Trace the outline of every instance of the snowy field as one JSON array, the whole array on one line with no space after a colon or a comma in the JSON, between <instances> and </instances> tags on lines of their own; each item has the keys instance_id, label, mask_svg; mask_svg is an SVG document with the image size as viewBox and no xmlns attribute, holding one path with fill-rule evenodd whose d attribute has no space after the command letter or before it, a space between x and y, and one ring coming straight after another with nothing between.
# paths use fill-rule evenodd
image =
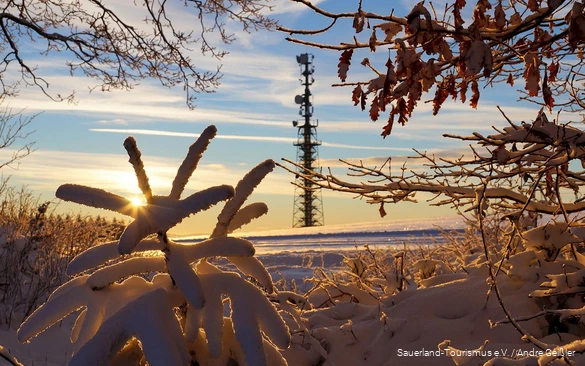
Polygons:
<instances>
[{"instance_id":1,"label":"snowy field","mask_svg":"<svg viewBox=\"0 0 585 366\"><path fill-rule=\"evenodd\" d=\"M239 233L253 242L258 256L276 281L283 276L289 281L294 279L302 289L302 280L307 277L311 277L315 268L322 267L329 269L341 266L344 256L356 251L356 246L361 249L366 244L373 248L402 247L405 243L425 245L437 245L440 240L438 228L458 229L464 226L459 217L436 218L425 222L418 220L399 220L380 223L368 223L260 232ZM26 366L63 365L67 363L72 349L69 337L76 315L66 318L34 339L28 344L20 344L16 338L15 330L0 330L0 344ZM194 237L178 240L178 242L195 242L203 238ZM4 361L0 358L0 365L4 365Z\"/></svg>"},{"instance_id":2,"label":"snowy field","mask_svg":"<svg viewBox=\"0 0 585 366\"><path fill-rule=\"evenodd\" d=\"M448 230L461 230L464 226L462 219L458 216L434 218L424 221L417 219L409 219L369 223L361 223L258 232L244 232L237 235L252 241L256 249L256 255L267 268L276 281L281 277L301 283L304 278L311 277L315 268L323 267L329 269L340 267L345 255L352 255L358 249L363 249L365 243L373 249L395 248L400 249L407 245L411 247L441 244L445 239L441 234L441 229ZM203 237L188 237L176 241L186 243L207 239Z\"/></svg>"},{"instance_id":3,"label":"snowy field","mask_svg":"<svg viewBox=\"0 0 585 366\"><path fill-rule=\"evenodd\" d=\"M524 342L521 335L509 324L494 292L487 296L489 291L487 267L481 253L467 252L462 270L454 271L440 260L421 259L410 268L408 284L401 292L393 290L402 283L397 273L389 272L376 279L373 272L359 272L359 260L353 259L348 262L354 264L359 282L331 280L331 273L341 273L340 268L349 269L343 258L354 255L367 244L373 250L393 247L401 250L422 247L439 254L448 247L441 244L438 227L450 230L462 230L463 222L458 218L445 218L421 223L410 219L385 224L361 224L259 233L240 234L256 243L257 255L277 283L280 279L295 280L300 294L309 288L301 283L303 278L312 277L319 266L325 268L327 273L319 286L303 296L282 290L267 296L273 304L278 304L291 335L290 347L282 347L276 363L270 355L267 365L325 366L458 365L516 366L521 365L562 365L566 354L575 360L574 365L584 364L583 351L579 338L564 329L565 319L585 310L550 310L561 317L552 322L541 309L550 292L581 290L581 282L571 280L551 281L550 290L541 288L546 274L567 272L582 273L585 269L577 262L560 258L553 262L544 261L542 252L526 251L511 257L506 272L498 276L499 296L513 315L523 319L522 326L525 331L536 336L531 343ZM69 362L73 348L69 340L72 328L78 313L73 313L30 341L27 345L18 343L15 329L0 330L0 343L24 365L41 366L65 365ZM222 366L231 363L207 358L205 365ZM534 242L539 242L538 229L529 235ZM199 238L182 238L183 243L197 241ZM585 235L583 230L576 233Z\"/></svg>"},{"instance_id":4,"label":"snowy field","mask_svg":"<svg viewBox=\"0 0 585 366\"><path fill-rule=\"evenodd\" d=\"M447 230L464 228L463 220L458 216L427 219L425 222L418 219L407 219L368 223L360 223L280 230L256 232L238 232L238 236L244 237L254 242L257 254L263 254L284 251L294 251L323 250L328 251L349 250L354 249L355 245L361 246L367 242L371 245L382 246L401 245L406 241L438 235L439 227ZM195 241L205 239L205 236L180 238L179 242Z\"/></svg>"}]
</instances>

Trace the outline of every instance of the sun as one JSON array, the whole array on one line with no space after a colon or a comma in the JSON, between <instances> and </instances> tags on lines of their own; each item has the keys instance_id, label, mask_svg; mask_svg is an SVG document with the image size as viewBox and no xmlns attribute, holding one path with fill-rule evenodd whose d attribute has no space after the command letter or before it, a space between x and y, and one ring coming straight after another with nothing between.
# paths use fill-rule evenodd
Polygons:
<instances>
[{"instance_id":1,"label":"sun","mask_svg":"<svg viewBox=\"0 0 585 366\"><path fill-rule=\"evenodd\" d=\"M134 196L135 197L131 197L130 200L131 201L133 206L141 206L145 205L144 199L142 197Z\"/></svg>"}]
</instances>

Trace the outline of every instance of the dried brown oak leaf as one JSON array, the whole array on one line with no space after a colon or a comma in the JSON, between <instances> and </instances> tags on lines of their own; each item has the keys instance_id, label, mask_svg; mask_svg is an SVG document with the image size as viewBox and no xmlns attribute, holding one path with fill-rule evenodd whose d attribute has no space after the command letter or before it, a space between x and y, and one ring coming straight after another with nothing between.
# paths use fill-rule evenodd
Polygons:
<instances>
[{"instance_id":1,"label":"dried brown oak leaf","mask_svg":"<svg viewBox=\"0 0 585 366\"><path fill-rule=\"evenodd\" d=\"M552 93L550 87L548 86L547 79L547 73L545 69L545 75L542 82L543 98L546 106L549 111L550 112L551 112L553 107L554 107L554 98L552 97Z\"/></svg>"},{"instance_id":2,"label":"dried brown oak leaf","mask_svg":"<svg viewBox=\"0 0 585 366\"><path fill-rule=\"evenodd\" d=\"M376 34L376 30L375 27L372 31L372 33L369 39L369 47L371 51L371 52L375 52L376 48L377 40Z\"/></svg>"},{"instance_id":3,"label":"dried brown oak leaf","mask_svg":"<svg viewBox=\"0 0 585 366\"><path fill-rule=\"evenodd\" d=\"M369 114L372 121L377 121L380 111L379 106L378 95L375 95L371 103Z\"/></svg>"},{"instance_id":4,"label":"dried brown oak leaf","mask_svg":"<svg viewBox=\"0 0 585 366\"><path fill-rule=\"evenodd\" d=\"M358 85L353 89L352 94L352 101L354 104L354 106L357 106L360 102L360 98L363 92L361 85Z\"/></svg>"},{"instance_id":5,"label":"dried brown oak leaf","mask_svg":"<svg viewBox=\"0 0 585 366\"><path fill-rule=\"evenodd\" d=\"M421 81L422 91L426 92L435 84L436 80L436 76L438 76L440 72L439 66L434 63L435 60L431 57L419 73L420 81Z\"/></svg>"},{"instance_id":6,"label":"dried brown oak leaf","mask_svg":"<svg viewBox=\"0 0 585 366\"><path fill-rule=\"evenodd\" d=\"M360 33L363 29L365 24L365 15L360 9L360 11L354 14L353 23L353 28L355 29L356 33Z\"/></svg>"},{"instance_id":7,"label":"dried brown oak leaf","mask_svg":"<svg viewBox=\"0 0 585 366\"><path fill-rule=\"evenodd\" d=\"M478 103L480 96L479 88L477 80L473 80L471 84L472 96L470 100L470 104L472 108L477 108Z\"/></svg>"},{"instance_id":8,"label":"dried brown oak leaf","mask_svg":"<svg viewBox=\"0 0 585 366\"><path fill-rule=\"evenodd\" d=\"M367 90L369 92L376 91L383 88L386 79L386 75L382 74L372 79L369 82Z\"/></svg>"},{"instance_id":9,"label":"dried brown oak leaf","mask_svg":"<svg viewBox=\"0 0 585 366\"><path fill-rule=\"evenodd\" d=\"M348 49L350 50L344 50L341 55L339 59L338 68L338 75L341 81L344 82L347 78L347 73L351 64L351 58L353 54L353 49Z\"/></svg>"},{"instance_id":10,"label":"dried brown oak leaf","mask_svg":"<svg viewBox=\"0 0 585 366\"><path fill-rule=\"evenodd\" d=\"M390 135L392 130L394 119L394 114L390 113L389 118L387 124L385 125L381 134L384 138L389 135Z\"/></svg>"},{"instance_id":11,"label":"dried brown oak leaf","mask_svg":"<svg viewBox=\"0 0 585 366\"><path fill-rule=\"evenodd\" d=\"M527 5L530 11L531 10L533 12L537 11L539 9L540 5L540 1L538 0L528 0L528 4Z\"/></svg>"},{"instance_id":12,"label":"dried brown oak leaf","mask_svg":"<svg viewBox=\"0 0 585 366\"><path fill-rule=\"evenodd\" d=\"M429 12L424 5L424 1L423 1L416 4L406 18L407 22L406 30L408 34L414 34L418 32L421 27L422 23L420 15L424 16L425 22L422 30L427 30L427 31L432 29L432 21L431 16Z\"/></svg>"},{"instance_id":13,"label":"dried brown oak leaf","mask_svg":"<svg viewBox=\"0 0 585 366\"><path fill-rule=\"evenodd\" d=\"M565 19L569 25L569 34L568 38L571 51L574 51L579 43L585 41L585 16L583 13L584 5L580 2L574 2L571 11L567 15Z\"/></svg>"},{"instance_id":14,"label":"dried brown oak leaf","mask_svg":"<svg viewBox=\"0 0 585 366\"><path fill-rule=\"evenodd\" d=\"M468 87L468 83L466 80L462 80L459 85L460 89L460 99L462 103L465 103L466 99L466 94Z\"/></svg>"},{"instance_id":15,"label":"dried brown oak leaf","mask_svg":"<svg viewBox=\"0 0 585 366\"><path fill-rule=\"evenodd\" d=\"M383 88L383 94L384 98L385 98L390 95L390 92L397 82L397 79L393 64L392 63L391 57L389 57L386 64L387 70Z\"/></svg>"},{"instance_id":16,"label":"dried brown oak leaf","mask_svg":"<svg viewBox=\"0 0 585 366\"><path fill-rule=\"evenodd\" d=\"M384 208L384 203L383 201L380 205L379 211L380 215L382 218L386 216L387 214Z\"/></svg>"},{"instance_id":17,"label":"dried brown oak leaf","mask_svg":"<svg viewBox=\"0 0 585 366\"><path fill-rule=\"evenodd\" d=\"M509 22L511 26L516 26L522 23L522 19L521 15L517 12L516 12L510 17Z\"/></svg>"},{"instance_id":18,"label":"dried brown oak leaf","mask_svg":"<svg viewBox=\"0 0 585 366\"><path fill-rule=\"evenodd\" d=\"M548 73L548 82L552 82L556 81L556 77L558 73L559 69L559 63L554 61L548 66L549 75Z\"/></svg>"},{"instance_id":19,"label":"dried brown oak leaf","mask_svg":"<svg viewBox=\"0 0 585 366\"><path fill-rule=\"evenodd\" d=\"M482 69L484 70L484 76L489 76L492 70L493 66L493 61L492 57L491 48L485 43L481 40L474 40L471 44L465 55L466 71L466 76L473 76L479 74Z\"/></svg>"},{"instance_id":20,"label":"dried brown oak leaf","mask_svg":"<svg viewBox=\"0 0 585 366\"><path fill-rule=\"evenodd\" d=\"M449 95L449 93L444 86L444 82L442 82L441 85L438 85L436 90L434 99L433 100L433 115L437 115L442 105Z\"/></svg>"},{"instance_id":21,"label":"dried brown oak leaf","mask_svg":"<svg viewBox=\"0 0 585 366\"><path fill-rule=\"evenodd\" d=\"M525 87L531 97L537 96L540 89L540 74L539 70L540 60L536 53L527 53L524 57L525 68L523 76L526 81L526 85Z\"/></svg>"},{"instance_id":22,"label":"dried brown oak leaf","mask_svg":"<svg viewBox=\"0 0 585 366\"><path fill-rule=\"evenodd\" d=\"M494 11L495 21L496 28L499 30L503 30L505 27L507 22L506 17L505 11L503 9L501 1L500 1L497 6L496 6Z\"/></svg>"},{"instance_id":23,"label":"dried brown oak leaf","mask_svg":"<svg viewBox=\"0 0 585 366\"><path fill-rule=\"evenodd\" d=\"M486 11L490 9L491 9L491 5L489 1L490 0L479 0L477 3L475 8L473 12L473 19L476 25L480 28L487 27L488 23L489 16L486 16Z\"/></svg>"},{"instance_id":24,"label":"dried brown oak leaf","mask_svg":"<svg viewBox=\"0 0 585 366\"><path fill-rule=\"evenodd\" d=\"M384 41L387 42L392 41L395 36L400 32L402 31L402 27L400 24L392 22L388 22L386 23L382 23L376 26L378 27L385 33L385 37Z\"/></svg>"},{"instance_id":25,"label":"dried brown oak leaf","mask_svg":"<svg viewBox=\"0 0 585 366\"><path fill-rule=\"evenodd\" d=\"M514 85L514 78L512 73L509 73L509 74L507 78L506 83L512 86Z\"/></svg>"}]
</instances>

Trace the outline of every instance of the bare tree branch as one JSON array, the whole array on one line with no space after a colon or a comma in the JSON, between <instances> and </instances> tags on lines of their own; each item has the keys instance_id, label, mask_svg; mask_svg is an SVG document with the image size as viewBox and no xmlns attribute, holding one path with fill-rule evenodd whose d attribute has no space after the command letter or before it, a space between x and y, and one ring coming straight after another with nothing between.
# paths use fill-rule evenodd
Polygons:
<instances>
[{"instance_id":1,"label":"bare tree branch","mask_svg":"<svg viewBox=\"0 0 585 366\"><path fill-rule=\"evenodd\" d=\"M22 85L39 87L41 91L54 100L72 100L75 94L61 95L49 91L49 84L34 66L29 52L31 43L39 43L44 48L39 52L43 55L61 52L71 59L64 64L72 75L84 75L96 81L93 87L105 91L115 89L130 89L142 79L150 78L158 80L165 87L182 86L186 94L187 104L192 108L197 93L214 91L219 84L221 65L215 71L198 68L192 56L192 47L198 45L204 55L208 53L220 61L228 52L219 48L234 41L234 35L228 31L227 24L237 23L247 32L263 29L273 29L277 23L263 14L272 8L261 0L212 0L202 1L186 0L179 2L144 0L134 2L130 9L134 14L123 13L118 5L99 0L68 1L62 0L47 1L29 0L20 2L12 0L5 2L0 9L0 76L1 96L16 95ZM178 15L192 17L193 23L182 24ZM129 19L143 13L144 17L140 23ZM198 22L198 32L192 28ZM217 33L220 37L211 37L211 33ZM22 75L16 80L10 75Z\"/></svg>"}]
</instances>

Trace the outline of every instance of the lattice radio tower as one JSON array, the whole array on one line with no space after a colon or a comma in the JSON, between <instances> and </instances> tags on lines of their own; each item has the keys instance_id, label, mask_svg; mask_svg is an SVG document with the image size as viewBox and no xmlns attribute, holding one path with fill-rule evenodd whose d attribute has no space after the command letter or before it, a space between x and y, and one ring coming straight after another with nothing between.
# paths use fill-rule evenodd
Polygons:
<instances>
[{"instance_id":1,"label":"lattice radio tower","mask_svg":"<svg viewBox=\"0 0 585 366\"><path fill-rule=\"evenodd\" d=\"M300 173L305 173L306 171L318 169L319 165L318 160L318 146L322 144L317 138L317 134L318 120L314 121L311 118L313 114L313 107L311 101L311 93L308 87L314 83L313 77L314 69L312 62L315 56L305 53L295 57L301 69L301 84L305 87L304 94L295 96L295 103L300 105L299 115L304 116L304 120L293 121L293 126L298 129L298 138L294 145L297 146L297 162L299 166L296 170ZM295 192L293 208L293 227L301 227L322 226L324 223L322 197L320 187L316 186L309 180L297 175L295 182Z\"/></svg>"}]
</instances>

